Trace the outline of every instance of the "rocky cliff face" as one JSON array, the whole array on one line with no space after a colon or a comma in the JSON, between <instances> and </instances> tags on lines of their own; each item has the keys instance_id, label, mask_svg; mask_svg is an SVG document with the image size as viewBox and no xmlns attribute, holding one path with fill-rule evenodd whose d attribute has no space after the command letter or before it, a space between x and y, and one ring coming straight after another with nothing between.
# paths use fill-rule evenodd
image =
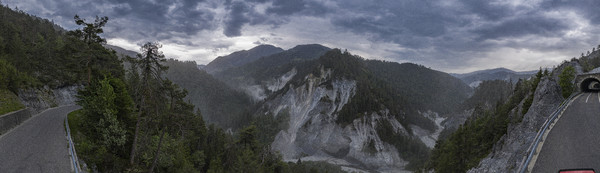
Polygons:
<instances>
[{"instance_id":1,"label":"rocky cliff face","mask_svg":"<svg viewBox=\"0 0 600 173\"><path fill-rule=\"evenodd\" d=\"M281 89L297 74L297 71L294 67L293 69L284 74L279 77L264 81L258 82L251 81L247 81L240 83L238 87L254 101L259 101L263 100L268 97L271 93L275 92ZM254 84L259 83L261 84Z\"/></svg>"},{"instance_id":2,"label":"rocky cliff face","mask_svg":"<svg viewBox=\"0 0 600 173\"><path fill-rule=\"evenodd\" d=\"M480 162L479 166L468 171L473 173L488 172L516 172L525 157L526 157L528 148L532 143L538 131L541 127L546 119L548 118L564 99L561 94L560 87L554 79L545 76L540 82L534 94L534 100L529 110L523 117L522 121L519 123L509 125L507 134L500 139L495 145L492 152ZM520 111L521 104L519 107L512 110L512 114L515 114ZM512 116L515 118L520 118L518 117Z\"/></svg>"},{"instance_id":3,"label":"rocky cliff face","mask_svg":"<svg viewBox=\"0 0 600 173\"><path fill-rule=\"evenodd\" d=\"M78 89L82 87L78 86L69 86L64 88L51 89L47 87L36 89L26 89L18 91L18 95L22 102L25 106L33 109L34 113L38 113L48 108L59 106L75 104L77 92Z\"/></svg>"},{"instance_id":4,"label":"rocky cliff face","mask_svg":"<svg viewBox=\"0 0 600 173\"><path fill-rule=\"evenodd\" d=\"M290 161L305 160L318 161L325 161L339 165L370 170L400 172L408 162L401 158L397 150L394 146L383 141L377 133L377 126L383 122L389 122L397 133L409 136L420 137L423 142L428 143L433 147L441 129L435 132L431 132L415 125L410 125L415 134L409 131L393 116L386 109L353 120L351 124L344 126L337 123L338 111L342 109L356 93L357 87L356 81L343 79L331 79L332 71L321 68L321 76L306 75L303 82L300 86L286 85L289 76L295 74L294 70L281 77L275 85L271 85L266 88L283 88L282 92L272 97L264 103L260 114L266 116L278 116L289 115L289 126L278 133L271 145L271 149L280 152L285 160ZM434 112L429 111L421 113L440 123L444 120Z\"/></svg>"}]
</instances>

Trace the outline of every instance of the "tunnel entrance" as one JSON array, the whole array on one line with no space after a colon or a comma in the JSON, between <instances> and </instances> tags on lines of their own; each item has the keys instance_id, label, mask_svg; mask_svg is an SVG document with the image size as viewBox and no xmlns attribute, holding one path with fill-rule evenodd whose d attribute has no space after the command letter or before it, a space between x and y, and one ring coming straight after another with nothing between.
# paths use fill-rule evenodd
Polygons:
<instances>
[{"instance_id":1,"label":"tunnel entrance","mask_svg":"<svg viewBox=\"0 0 600 173\"><path fill-rule=\"evenodd\" d=\"M582 92L599 92L600 90L600 82L598 79L594 78L587 78L583 80L580 85L580 88Z\"/></svg>"}]
</instances>

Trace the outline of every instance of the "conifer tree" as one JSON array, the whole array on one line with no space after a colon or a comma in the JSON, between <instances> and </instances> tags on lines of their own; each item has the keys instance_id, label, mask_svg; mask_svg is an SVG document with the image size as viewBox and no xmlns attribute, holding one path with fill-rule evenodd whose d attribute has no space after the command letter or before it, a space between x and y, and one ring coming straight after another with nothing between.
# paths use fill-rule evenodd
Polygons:
<instances>
[{"instance_id":1,"label":"conifer tree","mask_svg":"<svg viewBox=\"0 0 600 173\"><path fill-rule=\"evenodd\" d=\"M73 36L85 42L86 43L85 52L88 52L87 59L85 64L87 69L88 75L87 83L90 84L91 80L91 64L95 57L90 54L91 48L93 44L103 44L107 41L98 35L104 33L102 28L107 22L109 17L103 17L99 18L98 15L93 23L86 23L85 19L81 19L78 15L75 15L74 18L76 24L85 27L82 29L78 29L73 31L69 31L69 35Z\"/></svg>"},{"instance_id":2,"label":"conifer tree","mask_svg":"<svg viewBox=\"0 0 600 173\"><path fill-rule=\"evenodd\" d=\"M130 164L133 166L135 162L135 157L140 130L140 126L143 118L151 115L158 116L158 105L162 104L160 91L163 80L161 75L169 68L161 64L162 62L166 61L164 56L161 51L157 50L162 46L157 43L148 42L141 47L142 54L138 54L136 59L131 59L132 66L140 68L140 78L138 86L131 86L137 91L136 102L136 106L138 109L138 113L136 119L136 124L130 157Z\"/></svg>"}]
</instances>

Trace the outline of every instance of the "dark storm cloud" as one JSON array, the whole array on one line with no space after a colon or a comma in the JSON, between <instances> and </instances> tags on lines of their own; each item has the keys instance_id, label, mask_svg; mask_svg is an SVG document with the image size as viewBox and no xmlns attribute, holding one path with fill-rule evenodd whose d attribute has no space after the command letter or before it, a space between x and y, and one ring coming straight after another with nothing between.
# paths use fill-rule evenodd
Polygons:
<instances>
[{"instance_id":1,"label":"dark storm cloud","mask_svg":"<svg viewBox=\"0 0 600 173\"><path fill-rule=\"evenodd\" d=\"M271 4L274 6L266 10L269 13L271 13L279 15L290 15L301 11L305 9L305 4L304 0L276 0Z\"/></svg>"},{"instance_id":2,"label":"dark storm cloud","mask_svg":"<svg viewBox=\"0 0 600 173\"><path fill-rule=\"evenodd\" d=\"M456 19L444 13L446 9L441 8L434 3L425 1L401 1L387 0L374 3L360 5L360 1L356 1L341 4L342 8L349 9L348 13L357 12L355 16L349 15L336 17L332 21L333 24L358 34L370 33L374 34L373 39L392 42L399 43L407 47L415 48L429 45L428 38L437 37L446 33L449 25L454 25Z\"/></svg>"},{"instance_id":3,"label":"dark storm cloud","mask_svg":"<svg viewBox=\"0 0 600 173\"><path fill-rule=\"evenodd\" d=\"M120 25L129 26L130 30L143 28L145 30L142 36L146 37L151 36L158 36L162 39L169 39L171 34L163 34L166 33L181 33L187 35L193 35L202 30L213 29L218 25L213 24L214 16L213 12L196 10L197 5L204 1L192 1L188 0L184 1L158 1L155 3L144 0L139 0L120 2L113 0L108 0L103 3L105 7L110 7L108 15L113 15L118 21ZM137 35L129 35L129 33L123 33L118 37L134 37L130 39L136 39Z\"/></svg>"},{"instance_id":4,"label":"dark storm cloud","mask_svg":"<svg viewBox=\"0 0 600 173\"><path fill-rule=\"evenodd\" d=\"M324 17L323 15L331 11L318 2L303 0L261 0L233 1L229 0L224 3L228 11L224 24L223 22L224 28L223 34L229 37L234 37L243 35L242 30L245 25L268 25L276 28L280 25L289 22L289 18L295 15L298 16L317 16ZM271 5L262 13L254 9L258 5L264 5L266 4Z\"/></svg>"},{"instance_id":5,"label":"dark storm cloud","mask_svg":"<svg viewBox=\"0 0 600 173\"><path fill-rule=\"evenodd\" d=\"M349 15L334 17L331 22L340 29L358 34L370 33L374 41L393 42L410 50L394 51L397 56L390 58L398 60L420 60L448 62L452 61L461 62L477 58L472 52L481 52L492 51L501 47L515 47L519 46L526 49L544 51L551 48L569 45L581 45L570 42L582 40L566 40L559 42L560 46L552 46L511 41L515 39L530 36L542 38L559 38L564 37L566 32L574 28L573 21L567 21L559 16L553 16L546 14L554 10L564 8L570 8L579 10L584 9L588 18L600 21L600 13L595 12L600 1L587 1L587 3L581 3L561 2L548 5L530 4L514 5L504 1L485 1L475 0L459 1L453 4L444 4L444 1L412 0L405 1L384 0L361 5L362 1L345 1L339 4Z\"/></svg>"},{"instance_id":6,"label":"dark storm cloud","mask_svg":"<svg viewBox=\"0 0 600 173\"><path fill-rule=\"evenodd\" d=\"M229 37L236 36L240 36L241 34L241 30L242 26L250 21L246 16L245 13L248 13L248 8L249 8L245 3L237 2L233 2L229 8L230 13L229 14L225 22L225 25L223 33L227 36Z\"/></svg>"},{"instance_id":7,"label":"dark storm cloud","mask_svg":"<svg viewBox=\"0 0 600 173\"><path fill-rule=\"evenodd\" d=\"M56 12L47 17L55 18L59 17L65 21L61 22L68 27L76 27L72 23L73 16L77 14L92 21L94 16L109 16L108 29L112 29L117 32L107 37L117 37L137 40L149 37L155 37L159 39L169 39L173 33L180 33L188 35L192 35L202 30L213 29L219 26L214 23L214 14L209 11L204 11L196 10L197 5L205 1L186 0L182 1L159 1L133 0L129 1L107 0L81 1L62 0L54 1L34 1L30 0L22 3L42 3L41 9L31 9L31 11L51 11Z\"/></svg>"},{"instance_id":8,"label":"dark storm cloud","mask_svg":"<svg viewBox=\"0 0 600 173\"><path fill-rule=\"evenodd\" d=\"M501 39L513 37L518 37L526 35L537 35L551 37L561 36L565 30L569 29L569 27L566 23L561 20L542 16L538 15L529 15L519 18L510 19L493 25L484 26L473 31L475 33L479 35L479 40L496 39Z\"/></svg>"},{"instance_id":9,"label":"dark storm cloud","mask_svg":"<svg viewBox=\"0 0 600 173\"><path fill-rule=\"evenodd\" d=\"M360 51L384 51L393 53L390 58L398 60L412 60L424 63L437 63L457 67L464 65L456 62L472 60L483 54L505 47L520 47L529 50L542 52L559 47L566 50L598 40L596 26L600 24L600 0L579 0L575 1L555 0L536 1L468 0L449 1L445 0L268 0L139 0L126 1L122 0L1 0L13 7L17 5L31 13L53 19L69 29L75 29L72 19L75 14L92 20L94 16L109 16L110 19L106 29L108 38L121 38L134 42L142 40L165 40L169 42L195 46L192 37L202 31L215 31L221 35L213 37L228 37L233 38L251 33L252 29L258 26L275 30L291 22L308 23L305 28L333 28L316 33L310 38L303 38L298 40L315 39L311 42L319 43L321 38L338 33L348 33L368 38L369 44L394 44L403 49L365 50ZM292 38L301 34L286 30L279 30L267 39L255 42L266 43L280 40L285 36ZM577 31L588 35L588 39L575 35L571 35L564 39L570 31L580 28L581 23L592 25L584 30ZM536 40L558 38L562 40L551 44L537 44ZM311 26L308 20L319 19L324 26ZM336 39L339 43L356 41L341 37ZM213 44L227 47L235 43L228 42ZM583 21L579 21L568 14L574 14L581 17ZM526 37L533 38L525 42L517 39Z\"/></svg>"},{"instance_id":10,"label":"dark storm cloud","mask_svg":"<svg viewBox=\"0 0 600 173\"><path fill-rule=\"evenodd\" d=\"M462 3L467 11L467 13L470 13L475 14L485 19L486 20L498 20L511 15L510 14L515 10L511 9L501 5L495 5L490 2L494 2L493 1L483 0L463 0Z\"/></svg>"},{"instance_id":11,"label":"dark storm cloud","mask_svg":"<svg viewBox=\"0 0 600 173\"><path fill-rule=\"evenodd\" d=\"M578 13L582 14L588 19L595 24L600 24L600 14L597 9L600 9L600 1L596 0L576 0L572 1L558 0L548 0L543 3L541 8L546 9L565 9L577 11Z\"/></svg>"}]
</instances>

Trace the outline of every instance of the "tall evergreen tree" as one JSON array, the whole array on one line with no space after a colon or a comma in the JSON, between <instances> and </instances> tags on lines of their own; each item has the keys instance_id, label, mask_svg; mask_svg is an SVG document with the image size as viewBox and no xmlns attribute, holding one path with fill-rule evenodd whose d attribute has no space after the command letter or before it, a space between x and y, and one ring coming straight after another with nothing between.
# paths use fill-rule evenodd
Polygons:
<instances>
[{"instance_id":1,"label":"tall evergreen tree","mask_svg":"<svg viewBox=\"0 0 600 173\"><path fill-rule=\"evenodd\" d=\"M572 82L575 77L575 70L573 66L567 66L567 67L563 69L563 70L559 75L559 85L560 85L562 90L562 94L564 98L568 98L574 90L574 85Z\"/></svg>"},{"instance_id":2,"label":"tall evergreen tree","mask_svg":"<svg viewBox=\"0 0 600 173\"><path fill-rule=\"evenodd\" d=\"M181 114L185 114L186 108L192 108L188 110L193 110L193 106L184 102L183 100L187 93L186 89L181 89L175 84L168 80L165 80L162 87L166 94L169 101L169 107L167 111L164 116L159 117L160 123L162 127L160 128L161 134L157 147L156 153L154 157L153 162L150 168L150 172L152 173L157 164L157 162L164 137L169 127L173 123L172 121L173 117Z\"/></svg>"},{"instance_id":3,"label":"tall evergreen tree","mask_svg":"<svg viewBox=\"0 0 600 173\"><path fill-rule=\"evenodd\" d=\"M83 25L84 27L83 29L79 29L69 32L69 34L85 42L86 43L85 52L90 53L92 45L95 44L103 44L107 41L98 35L104 32L102 28L107 23L108 19L106 16L99 18L98 15L93 23L86 23L85 19L81 19L78 15L74 15L74 19L77 25ZM87 78L88 86L91 81L91 64L94 58L93 53L87 55L86 65L88 73L88 80Z\"/></svg>"},{"instance_id":4,"label":"tall evergreen tree","mask_svg":"<svg viewBox=\"0 0 600 173\"><path fill-rule=\"evenodd\" d=\"M138 142L140 131L140 126L144 115L149 116L151 115L158 116L158 105L162 103L160 93L162 82L162 74L169 68L161 64L162 62L166 61L164 56L161 51L157 50L162 46L157 43L148 42L141 47L142 54L138 54L136 59L130 60L134 67L140 67L140 79L139 86L131 86L136 90L138 90L138 94L136 103L139 110L136 119L136 124L132 147L130 154L130 164L133 166L135 162L136 149Z\"/></svg>"}]
</instances>

